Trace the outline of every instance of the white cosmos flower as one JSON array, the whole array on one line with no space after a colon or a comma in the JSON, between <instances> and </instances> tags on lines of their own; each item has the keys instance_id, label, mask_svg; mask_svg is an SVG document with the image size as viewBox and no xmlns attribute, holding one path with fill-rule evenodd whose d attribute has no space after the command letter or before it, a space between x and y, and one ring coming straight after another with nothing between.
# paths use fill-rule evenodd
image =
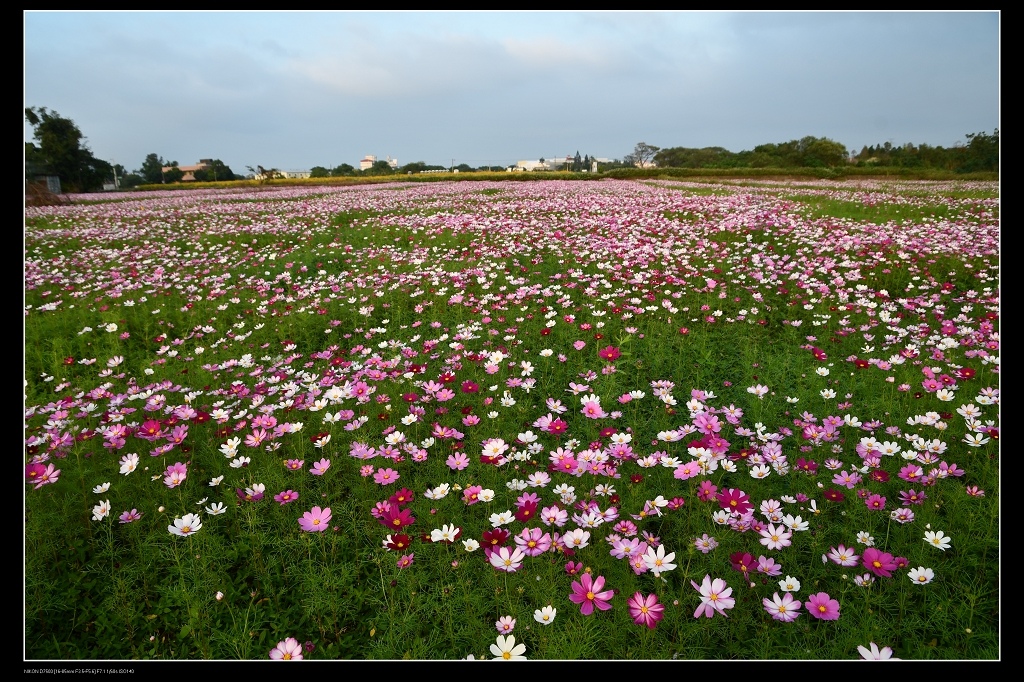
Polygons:
<instances>
[{"instance_id":1,"label":"white cosmos flower","mask_svg":"<svg viewBox=\"0 0 1024 682\"><path fill-rule=\"evenodd\" d=\"M195 514L185 514L183 517L174 519L173 525L168 526L169 532L176 535L185 537L193 534L202 528L202 524L199 516Z\"/></svg>"},{"instance_id":2,"label":"white cosmos flower","mask_svg":"<svg viewBox=\"0 0 1024 682\"><path fill-rule=\"evenodd\" d=\"M226 509L224 503L220 502L216 502L206 507L206 512L212 515L219 515L225 513Z\"/></svg>"},{"instance_id":3,"label":"white cosmos flower","mask_svg":"<svg viewBox=\"0 0 1024 682\"><path fill-rule=\"evenodd\" d=\"M108 516L110 512L110 500L105 500L93 507L93 515L92 519L96 521L100 521Z\"/></svg>"},{"instance_id":4,"label":"white cosmos flower","mask_svg":"<svg viewBox=\"0 0 1024 682\"><path fill-rule=\"evenodd\" d=\"M543 625L550 625L555 619L557 611L553 606L548 605L534 611L534 619L539 623Z\"/></svg>"}]
</instances>

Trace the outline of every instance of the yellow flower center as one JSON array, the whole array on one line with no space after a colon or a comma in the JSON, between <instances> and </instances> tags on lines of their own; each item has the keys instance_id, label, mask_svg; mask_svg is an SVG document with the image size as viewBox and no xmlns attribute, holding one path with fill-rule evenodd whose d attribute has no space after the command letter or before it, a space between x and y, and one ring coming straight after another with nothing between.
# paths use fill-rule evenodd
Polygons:
<instances>
[{"instance_id":1,"label":"yellow flower center","mask_svg":"<svg viewBox=\"0 0 1024 682\"><path fill-rule=\"evenodd\" d=\"M595 596L593 592L588 592L586 596L586 597L588 600L592 600L596 597Z\"/></svg>"},{"instance_id":2,"label":"yellow flower center","mask_svg":"<svg viewBox=\"0 0 1024 682\"><path fill-rule=\"evenodd\" d=\"M502 653L502 655L503 659L507 660L511 659L512 654L508 651L506 651Z\"/></svg>"}]
</instances>

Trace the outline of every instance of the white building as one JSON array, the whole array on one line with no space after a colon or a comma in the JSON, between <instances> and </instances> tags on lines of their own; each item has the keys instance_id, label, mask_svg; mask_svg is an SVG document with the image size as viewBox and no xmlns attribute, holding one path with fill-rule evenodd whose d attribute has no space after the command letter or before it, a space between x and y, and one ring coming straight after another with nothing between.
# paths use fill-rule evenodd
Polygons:
<instances>
[{"instance_id":1,"label":"white building","mask_svg":"<svg viewBox=\"0 0 1024 682\"><path fill-rule=\"evenodd\" d=\"M364 171L370 169L378 160L375 155L368 155L359 161L359 170ZM398 165L397 159L393 159L388 155L385 160L392 169L397 169Z\"/></svg>"}]
</instances>

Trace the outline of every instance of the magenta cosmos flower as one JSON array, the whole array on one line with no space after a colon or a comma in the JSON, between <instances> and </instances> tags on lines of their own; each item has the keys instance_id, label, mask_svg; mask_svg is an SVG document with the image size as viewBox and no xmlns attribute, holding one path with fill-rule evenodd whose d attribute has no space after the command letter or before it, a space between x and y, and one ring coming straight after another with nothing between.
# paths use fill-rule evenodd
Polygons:
<instances>
[{"instance_id":1,"label":"magenta cosmos flower","mask_svg":"<svg viewBox=\"0 0 1024 682\"><path fill-rule=\"evenodd\" d=\"M289 637L277 644L269 653L269 658L273 660L303 660L301 644L294 638Z\"/></svg>"},{"instance_id":2,"label":"magenta cosmos flower","mask_svg":"<svg viewBox=\"0 0 1024 682\"><path fill-rule=\"evenodd\" d=\"M865 549L862 558L862 565L877 576L882 577L891 577L892 571L897 569L897 565L892 555L872 547Z\"/></svg>"},{"instance_id":3,"label":"magenta cosmos flower","mask_svg":"<svg viewBox=\"0 0 1024 682\"><path fill-rule=\"evenodd\" d=\"M611 608L610 599L615 595L612 590L601 591L605 584L604 576L599 576L595 579L588 573L584 573L579 581L572 581L572 592L569 596L570 601L581 605L580 612L584 615L590 615L593 611L595 606L601 610L607 610Z\"/></svg>"},{"instance_id":4,"label":"magenta cosmos flower","mask_svg":"<svg viewBox=\"0 0 1024 682\"><path fill-rule=\"evenodd\" d=\"M808 613L813 617L824 620L838 620L840 616L840 604L838 600L832 599L826 592L819 592L808 597L805 604Z\"/></svg>"},{"instance_id":5,"label":"magenta cosmos flower","mask_svg":"<svg viewBox=\"0 0 1024 682\"><path fill-rule=\"evenodd\" d=\"M657 595L653 593L645 597L641 592L636 592L627 602L630 614L636 624L646 626L650 629L654 629L659 621L663 618L664 606L659 603Z\"/></svg>"},{"instance_id":6,"label":"magenta cosmos flower","mask_svg":"<svg viewBox=\"0 0 1024 682\"><path fill-rule=\"evenodd\" d=\"M314 506L311 511L305 512L298 522L302 530L309 532L322 532L326 530L332 517L330 508L326 508L322 509L318 506Z\"/></svg>"},{"instance_id":7,"label":"magenta cosmos flower","mask_svg":"<svg viewBox=\"0 0 1024 682\"><path fill-rule=\"evenodd\" d=\"M752 510L753 506L748 495L742 491L730 488L722 491L717 495L717 499L721 507L728 511L740 514L744 514Z\"/></svg>"}]
</instances>

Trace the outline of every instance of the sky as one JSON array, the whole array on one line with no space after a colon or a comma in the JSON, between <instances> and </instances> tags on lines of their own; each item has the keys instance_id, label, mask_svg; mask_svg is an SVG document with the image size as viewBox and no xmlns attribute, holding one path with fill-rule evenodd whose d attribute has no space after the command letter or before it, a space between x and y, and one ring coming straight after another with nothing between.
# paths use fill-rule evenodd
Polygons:
<instances>
[{"instance_id":1,"label":"sky","mask_svg":"<svg viewBox=\"0 0 1024 682\"><path fill-rule=\"evenodd\" d=\"M288 171L359 163L366 155L432 165L507 166L519 161L575 155L620 159L641 142L660 147L720 147L737 152L811 136L837 141L855 153L866 145L913 143L947 147L965 143L967 133L992 132L1000 126L1000 14L998 10L945 12L490 12L24 11L24 106L45 108L77 123L95 157L135 170L149 153L186 165L218 158L239 175L258 165ZM32 141L33 128L25 123L25 141Z\"/></svg>"}]
</instances>

